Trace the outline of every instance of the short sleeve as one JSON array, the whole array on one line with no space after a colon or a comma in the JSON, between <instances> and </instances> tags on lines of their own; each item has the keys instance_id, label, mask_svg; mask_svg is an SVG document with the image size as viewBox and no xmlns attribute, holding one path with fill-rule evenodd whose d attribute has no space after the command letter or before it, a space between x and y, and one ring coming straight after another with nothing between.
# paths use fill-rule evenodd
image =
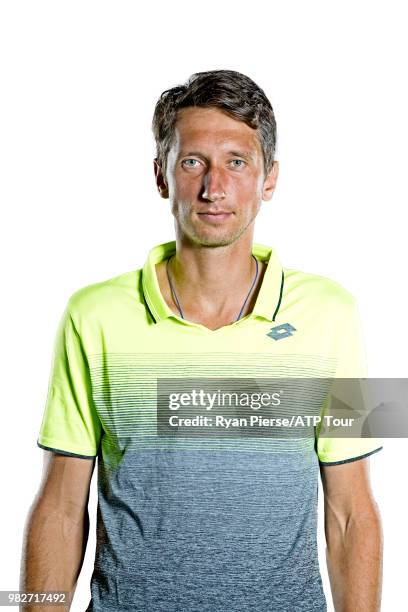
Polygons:
<instances>
[{"instance_id":1,"label":"short sleeve","mask_svg":"<svg viewBox=\"0 0 408 612\"><path fill-rule=\"evenodd\" d=\"M340 339L338 351L336 358L337 363L335 377L343 379L350 378L354 379L363 379L367 377L367 364L363 338L361 321L357 304L355 298L349 294L347 302L343 306L343 310L337 331L340 335ZM382 440L377 438L346 438L342 437L332 438L324 436L320 437L318 431L316 445L318 458L321 465L335 465L349 462L364 458L382 449ZM322 411L322 415L330 413L330 395ZM359 384L358 380L354 384Z\"/></svg>"},{"instance_id":2,"label":"short sleeve","mask_svg":"<svg viewBox=\"0 0 408 612\"><path fill-rule=\"evenodd\" d=\"M93 458L97 455L102 428L93 401L89 368L84 348L77 330L68 301L58 326L54 342L51 370L49 378L48 391L41 425L37 443L39 447L44 449L84 458Z\"/></svg>"}]
</instances>

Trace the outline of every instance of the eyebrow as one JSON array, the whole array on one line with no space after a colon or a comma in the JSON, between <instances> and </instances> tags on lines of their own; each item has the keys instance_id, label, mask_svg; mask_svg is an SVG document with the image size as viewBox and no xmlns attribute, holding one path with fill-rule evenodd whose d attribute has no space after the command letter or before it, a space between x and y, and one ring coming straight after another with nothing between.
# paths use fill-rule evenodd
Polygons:
<instances>
[{"instance_id":1,"label":"eyebrow","mask_svg":"<svg viewBox=\"0 0 408 612\"><path fill-rule=\"evenodd\" d=\"M236 151L233 150L226 152L226 155L230 155L236 157L241 157L245 159L254 161L255 157L251 152L247 151ZM181 152L180 157L195 156L205 158L207 157L202 153L198 151L189 151L187 152Z\"/></svg>"},{"instance_id":2,"label":"eyebrow","mask_svg":"<svg viewBox=\"0 0 408 612\"><path fill-rule=\"evenodd\" d=\"M240 157L247 159L254 160L255 157L254 154L248 151L229 151L228 154L233 156Z\"/></svg>"}]
</instances>

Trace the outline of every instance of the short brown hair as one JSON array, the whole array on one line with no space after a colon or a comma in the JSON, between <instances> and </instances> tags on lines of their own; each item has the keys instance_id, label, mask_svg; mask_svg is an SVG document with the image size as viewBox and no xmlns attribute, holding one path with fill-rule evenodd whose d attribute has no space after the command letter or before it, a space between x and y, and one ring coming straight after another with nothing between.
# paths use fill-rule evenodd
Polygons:
<instances>
[{"instance_id":1,"label":"short brown hair","mask_svg":"<svg viewBox=\"0 0 408 612\"><path fill-rule=\"evenodd\" d=\"M163 92L156 104L153 118L152 127L156 143L156 158L164 173L166 169L167 157L173 142L178 110L188 107L217 107L232 117L245 123L250 127L257 130L263 153L265 174L269 172L272 167L276 150L276 122L272 106L264 92L257 84L244 74L230 70L215 70L196 73L189 77L185 84L174 87Z\"/></svg>"}]
</instances>

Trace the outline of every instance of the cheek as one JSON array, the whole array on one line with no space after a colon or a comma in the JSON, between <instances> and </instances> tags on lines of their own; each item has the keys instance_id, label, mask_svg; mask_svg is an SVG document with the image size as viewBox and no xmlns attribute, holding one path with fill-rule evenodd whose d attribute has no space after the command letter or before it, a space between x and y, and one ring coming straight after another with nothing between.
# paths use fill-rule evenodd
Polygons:
<instances>
[{"instance_id":1,"label":"cheek","mask_svg":"<svg viewBox=\"0 0 408 612\"><path fill-rule=\"evenodd\" d=\"M263 193L264 181L263 172L261 175L257 175L254 179L253 186L254 199L258 202L257 203L261 204L263 197L262 199Z\"/></svg>"},{"instance_id":2,"label":"cheek","mask_svg":"<svg viewBox=\"0 0 408 612\"><path fill-rule=\"evenodd\" d=\"M235 182L233 186L236 194L238 198L242 201L244 200L249 201L258 201L262 196L263 181L262 178L256 175L249 175L240 177L241 180Z\"/></svg>"},{"instance_id":3,"label":"cheek","mask_svg":"<svg viewBox=\"0 0 408 612\"><path fill-rule=\"evenodd\" d=\"M195 176L179 175L176 174L172 179L171 184L171 191L175 197L182 199L187 197L187 199L200 193L200 191L202 188L202 181L199 176Z\"/></svg>"},{"instance_id":4,"label":"cheek","mask_svg":"<svg viewBox=\"0 0 408 612\"><path fill-rule=\"evenodd\" d=\"M194 186L191 185L190 181L177 181L174 181L169 191L169 197L173 213L179 216L187 216L192 206L199 196L196 192Z\"/></svg>"}]
</instances>

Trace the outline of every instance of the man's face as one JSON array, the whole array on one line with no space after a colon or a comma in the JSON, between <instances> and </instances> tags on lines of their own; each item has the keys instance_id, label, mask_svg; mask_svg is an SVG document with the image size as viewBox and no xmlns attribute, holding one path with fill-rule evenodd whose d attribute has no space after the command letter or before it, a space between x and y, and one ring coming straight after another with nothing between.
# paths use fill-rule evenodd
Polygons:
<instances>
[{"instance_id":1,"label":"man's face","mask_svg":"<svg viewBox=\"0 0 408 612\"><path fill-rule=\"evenodd\" d=\"M262 149L256 131L242 122L232 118L217 108L203 108L189 107L179 111L175 129L175 138L168 155L166 177L155 163L156 180L161 196L170 199L172 213L175 219L176 231L181 238L203 246L215 247L232 244L247 230L253 230L253 222L259 211L262 201L271 199L278 175L278 162L274 162L271 172L265 178Z\"/></svg>"}]
</instances>

